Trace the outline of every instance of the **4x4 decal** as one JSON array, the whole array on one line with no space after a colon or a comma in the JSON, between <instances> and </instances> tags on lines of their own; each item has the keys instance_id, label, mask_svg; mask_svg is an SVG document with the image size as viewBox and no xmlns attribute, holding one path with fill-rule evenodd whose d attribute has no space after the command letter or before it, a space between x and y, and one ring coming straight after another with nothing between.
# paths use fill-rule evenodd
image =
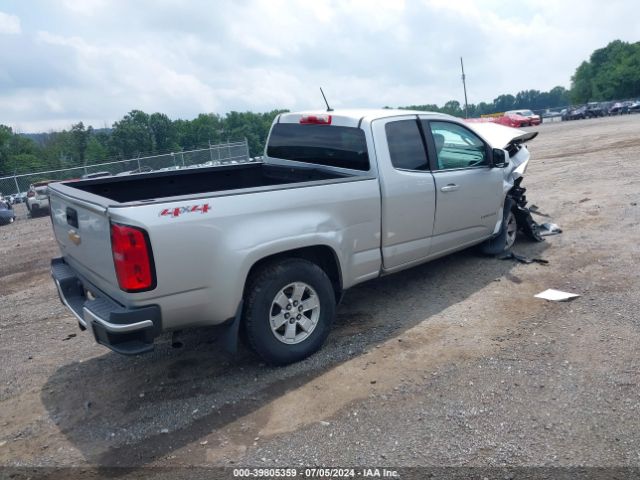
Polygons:
<instances>
[{"instance_id":1,"label":"4x4 decal","mask_svg":"<svg viewBox=\"0 0 640 480\"><path fill-rule=\"evenodd\" d=\"M211 209L209 204L204 204L200 205L191 205L179 207L163 209L159 214L159 216L164 216L177 217L181 215L191 213L195 213L199 212L203 214L209 212Z\"/></svg>"}]
</instances>

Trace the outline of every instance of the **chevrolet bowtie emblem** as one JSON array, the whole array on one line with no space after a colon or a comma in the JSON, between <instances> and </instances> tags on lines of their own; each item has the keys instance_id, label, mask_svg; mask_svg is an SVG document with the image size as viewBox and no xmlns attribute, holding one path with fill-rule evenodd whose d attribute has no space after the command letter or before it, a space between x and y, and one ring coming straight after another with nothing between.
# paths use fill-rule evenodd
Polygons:
<instances>
[{"instance_id":1,"label":"chevrolet bowtie emblem","mask_svg":"<svg viewBox=\"0 0 640 480\"><path fill-rule=\"evenodd\" d=\"M68 237L76 246L80 244L81 243L81 239L80 235L74 230L72 229L68 231Z\"/></svg>"}]
</instances>

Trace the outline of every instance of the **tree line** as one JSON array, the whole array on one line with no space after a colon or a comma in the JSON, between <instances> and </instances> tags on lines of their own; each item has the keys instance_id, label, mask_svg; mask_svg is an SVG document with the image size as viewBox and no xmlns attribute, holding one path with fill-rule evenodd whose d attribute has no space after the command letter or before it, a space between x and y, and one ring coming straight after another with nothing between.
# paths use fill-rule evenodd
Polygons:
<instances>
[{"instance_id":1,"label":"tree line","mask_svg":"<svg viewBox=\"0 0 640 480\"><path fill-rule=\"evenodd\" d=\"M61 169L104 162L206 147L210 144L217 144L246 138L251 156L260 155L271 124L276 115L285 110L277 110L264 113L242 112L231 112L223 116L215 114L201 114L191 120L172 120L164 113L149 114L139 110L133 110L114 123L110 129L95 129L80 122L73 125L70 130L37 134L17 134L8 126L0 125L0 177L37 171Z\"/></svg>"},{"instance_id":2,"label":"tree line","mask_svg":"<svg viewBox=\"0 0 640 480\"><path fill-rule=\"evenodd\" d=\"M550 108L566 107L570 102L570 91L561 86L557 86L547 92L536 90L527 90L518 92L515 96L510 94L504 94L497 97L491 102L481 102L477 104L468 104L467 108L469 118L479 117L481 115L517 109L523 109L540 110ZM434 104L404 106L398 108L405 109L440 112L460 117L466 117L465 106L456 100L450 100L441 107Z\"/></svg>"},{"instance_id":3,"label":"tree line","mask_svg":"<svg viewBox=\"0 0 640 480\"><path fill-rule=\"evenodd\" d=\"M581 103L592 101L619 100L637 98L640 94L640 42L632 43L615 40L603 48L595 50L591 55L589 60L582 62L572 77L572 98L574 102Z\"/></svg>"},{"instance_id":4,"label":"tree line","mask_svg":"<svg viewBox=\"0 0 640 480\"><path fill-rule=\"evenodd\" d=\"M223 116L214 113L202 114L191 120L173 120L163 113L149 113L133 109L109 128L95 129L80 122L73 125L69 130L31 135L17 134L8 126L0 125L0 176L94 164L101 162L198 148L227 141L247 139L251 156L261 155L272 120L286 109L263 113L243 112L231 112ZM630 43L615 40L605 47L594 51L588 60L580 65L571 79L571 90L558 85L549 91L529 90L520 91L516 95L504 94L489 102L468 105L469 117L515 109L527 108L534 110L565 107L569 104L640 97L640 42ZM441 112L460 117L466 116L464 106L458 100L450 100L442 106L431 104L403 106L399 108Z\"/></svg>"}]
</instances>

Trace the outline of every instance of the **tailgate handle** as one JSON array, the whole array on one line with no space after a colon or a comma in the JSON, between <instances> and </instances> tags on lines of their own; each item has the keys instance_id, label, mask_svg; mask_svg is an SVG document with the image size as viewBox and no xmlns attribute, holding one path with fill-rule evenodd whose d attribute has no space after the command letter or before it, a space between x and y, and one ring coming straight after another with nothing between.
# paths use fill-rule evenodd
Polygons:
<instances>
[{"instance_id":1,"label":"tailgate handle","mask_svg":"<svg viewBox=\"0 0 640 480\"><path fill-rule=\"evenodd\" d=\"M75 228L79 228L77 211L71 207L67 207L66 210L66 218L68 225L69 225Z\"/></svg>"}]
</instances>

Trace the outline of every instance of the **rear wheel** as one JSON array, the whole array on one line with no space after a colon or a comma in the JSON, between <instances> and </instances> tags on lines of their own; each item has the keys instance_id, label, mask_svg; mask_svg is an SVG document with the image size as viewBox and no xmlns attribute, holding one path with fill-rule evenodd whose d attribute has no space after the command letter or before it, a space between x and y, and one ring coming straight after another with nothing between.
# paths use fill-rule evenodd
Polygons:
<instances>
[{"instance_id":1,"label":"rear wheel","mask_svg":"<svg viewBox=\"0 0 640 480\"><path fill-rule=\"evenodd\" d=\"M330 280L324 271L317 265L304 259L292 258L265 265L250 278L245 296L244 323L247 339L251 347L268 363L279 365L289 364L308 357L320 348L328 336L335 312L335 294Z\"/></svg>"}]
</instances>

